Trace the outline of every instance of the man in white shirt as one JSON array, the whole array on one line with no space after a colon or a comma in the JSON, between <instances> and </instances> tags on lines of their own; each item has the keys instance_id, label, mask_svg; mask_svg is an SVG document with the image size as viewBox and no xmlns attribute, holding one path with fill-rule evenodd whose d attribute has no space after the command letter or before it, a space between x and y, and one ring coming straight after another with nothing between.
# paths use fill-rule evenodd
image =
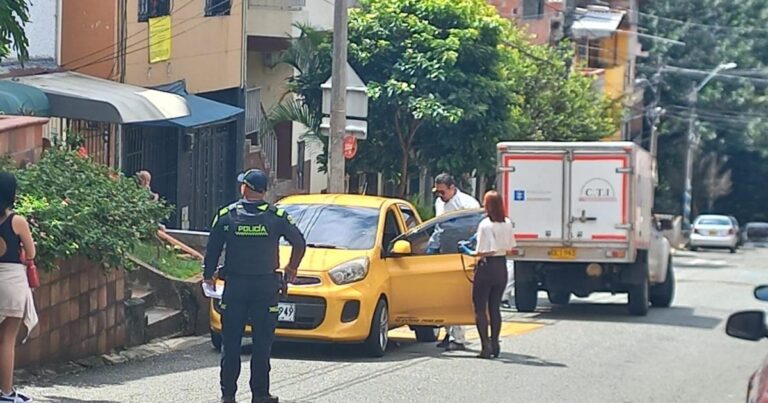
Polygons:
<instances>
[{"instance_id":1,"label":"man in white shirt","mask_svg":"<svg viewBox=\"0 0 768 403\"><path fill-rule=\"evenodd\" d=\"M475 198L468 194L464 193L456 186L454 178L446 172L437 176L434 181L434 192L437 196L435 203L435 215L439 216L445 213L458 210L480 208L480 204ZM463 326L448 326L446 338L437 346L452 350L464 350L466 341ZM436 231L436 236L439 237L439 231ZM436 243L439 244L439 238Z\"/></svg>"}]
</instances>

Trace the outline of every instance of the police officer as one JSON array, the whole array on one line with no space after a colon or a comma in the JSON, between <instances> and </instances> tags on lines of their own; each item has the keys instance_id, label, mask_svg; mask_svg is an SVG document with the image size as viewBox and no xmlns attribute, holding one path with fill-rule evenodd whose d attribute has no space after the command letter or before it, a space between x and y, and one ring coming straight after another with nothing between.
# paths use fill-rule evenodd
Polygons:
<instances>
[{"instance_id":1,"label":"police officer","mask_svg":"<svg viewBox=\"0 0 768 403\"><path fill-rule=\"evenodd\" d=\"M226 255L221 277L226 277L226 285L221 302L223 343L220 379L223 403L235 402L236 391L241 365L241 340L247 320L251 319L253 343L250 384L254 402L278 402L277 398L269 394L270 355L277 319L279 289L285 291L283 280L288 283L295 280L297 269L306 249L305 239L286 212L271 205L264 200L268 179L264 171L253 169L238 175L243 199L221 209L214 218L207 247L204 265L204 282L211 286L215 286L214 274L223 248L226 244ZM283 279L277 274L279 241L283 236L292 246L292 253Z\"/></svg>"}]
</instances>

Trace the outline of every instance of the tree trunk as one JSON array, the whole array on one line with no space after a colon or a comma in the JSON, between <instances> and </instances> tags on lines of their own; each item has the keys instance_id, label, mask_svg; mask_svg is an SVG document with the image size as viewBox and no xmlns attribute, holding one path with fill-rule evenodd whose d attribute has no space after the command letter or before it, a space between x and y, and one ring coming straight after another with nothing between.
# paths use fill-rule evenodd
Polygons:
<instances>
[{"instance_id":1,"label":"tree trunk","mask_svg":"<svg viewBox=\"0 0 768 403\"><path fill-rule=\"evenodd\" d=\"M404 148L403 151L400 170L401 175L400 182L398 188L398 197L405 198L406 188L407 190L408 178L409 156L409 148Z\"/></svg>"}]
</instances>

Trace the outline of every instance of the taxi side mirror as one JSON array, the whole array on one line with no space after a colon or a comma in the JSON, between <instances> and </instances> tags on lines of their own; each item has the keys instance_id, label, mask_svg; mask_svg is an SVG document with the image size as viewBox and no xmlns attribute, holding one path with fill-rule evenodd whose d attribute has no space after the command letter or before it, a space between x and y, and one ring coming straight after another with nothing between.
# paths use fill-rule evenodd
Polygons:
<instances>
[{"instance_id":1,"label":"taxi side mirror","mask_svg":"<svg viewBox=\"0 0 768 403\"><path fill-rule=\"evenodd\" d=\"M394 243L392 250L392 255L409 255L412 253L411 242L404 240L399 240Z\"/></svg>"}]
</instances>

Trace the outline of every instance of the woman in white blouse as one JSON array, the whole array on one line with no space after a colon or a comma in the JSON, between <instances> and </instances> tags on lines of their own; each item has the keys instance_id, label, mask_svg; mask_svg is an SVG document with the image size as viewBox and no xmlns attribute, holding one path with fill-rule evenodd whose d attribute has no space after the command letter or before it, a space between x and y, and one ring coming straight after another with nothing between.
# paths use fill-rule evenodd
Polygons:
<instances>
[{"instance_id":1,"label":"woman in white blouse","mask_svg":"<svg viewBox=\"0 0 768 403\"><path fill-rule=\"evenodd\" d=\"M499 357L500 351L499 339L501 327L501 315L500 306L502 297L507 281L506 259L508 254L516 245L511 221L505 215L502 197L495 191L488 191L484 198L484 206L487 216L479 225L477 231L477 247L474 254L478 260L476 265L473 289L473 299L477 329L481 338L482 350L478 357L483 358ZM490 338L488 331L490 318Z\"/></svg>"}]
</instances>

